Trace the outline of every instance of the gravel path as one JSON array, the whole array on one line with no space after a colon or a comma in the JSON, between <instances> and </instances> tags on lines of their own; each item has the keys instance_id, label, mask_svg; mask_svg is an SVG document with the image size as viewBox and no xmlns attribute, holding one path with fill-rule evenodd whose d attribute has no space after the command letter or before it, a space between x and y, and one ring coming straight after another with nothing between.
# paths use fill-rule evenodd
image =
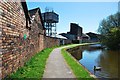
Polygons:
<instances>
[{"instance_id":1,"label":"gravel path","mask_svg":"<svg viewBox=\"0 0 120 80\"><path fill-rule=\"evenodd\" d=\"M71 70L66 63L61 53L61 48L57 48L53 50L50 55L47 61L46 67L44 73L43 78L75 78L75 77Z\"/></svg>"}]
</instances>

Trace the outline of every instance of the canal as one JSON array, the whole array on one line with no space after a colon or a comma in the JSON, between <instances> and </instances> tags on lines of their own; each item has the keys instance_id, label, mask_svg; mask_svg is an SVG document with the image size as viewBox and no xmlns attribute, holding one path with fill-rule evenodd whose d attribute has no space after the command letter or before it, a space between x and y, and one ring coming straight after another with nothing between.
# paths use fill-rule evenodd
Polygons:
<instances>
[{"instance_id":1,"label":"canal","mask_svg":"<svg viewBox=\"0 0 120 80\"><path fill-rule=\"evenodd\" d=\"M118 78L119 71L120 67L118 64L120 63L119 54L120 56L120 51L112 51L104 49L99 45L101 44L95 44L95 45L79 46L72 48L68 49L67 51L74 57L86 68L93 74L97 77L100 78ZM98 66L100 68L97 70ZM97 67L97 68L94 68L94 66Z\"/></svg>"}]
</instances>

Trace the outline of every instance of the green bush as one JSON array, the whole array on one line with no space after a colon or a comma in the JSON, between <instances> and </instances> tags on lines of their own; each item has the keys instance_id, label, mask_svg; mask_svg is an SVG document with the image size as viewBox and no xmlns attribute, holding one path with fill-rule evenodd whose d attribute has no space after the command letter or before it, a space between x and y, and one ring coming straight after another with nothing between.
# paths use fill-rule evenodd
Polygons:
<instances>
[{"instance_id":1,"label":"green bush","mask_svg":"<svg viewBox=\"0 0 120 80\"><path fill-rule=\"evenodd\" d=\"M107 46L109 48L107 49L118 50L120 49L120 31L119 18L120 14L118 11L118 13L108 16L107 18L102 20L99 26L98 33L99 31L101 35L100 39L102 43L103 44Z\"/></svg>"},{"instance_id":2,"label":"green bush","mask_svg":"<svg viewBox=\"0 0 120 80\"><path fill-rule=\"evenodd\" d=\"M118 50L120 49L120 29L116 28L112 28L110 32L106 35L103 37L102 38L102 43L106 45L109 49Z\"/></svg>"}]
</instances>

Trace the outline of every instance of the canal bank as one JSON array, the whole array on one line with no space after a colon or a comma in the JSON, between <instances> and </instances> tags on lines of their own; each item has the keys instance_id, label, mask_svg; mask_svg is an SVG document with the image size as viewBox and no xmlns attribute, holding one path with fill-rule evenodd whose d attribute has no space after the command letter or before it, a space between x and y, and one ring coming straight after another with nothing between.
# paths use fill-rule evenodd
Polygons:
<instances>
[{"instance_id":1,"label":"canal bank","mask_svg":"<svg viewBox=\"0 0 120 80\"><path fill-rule=\"evenodd\" d=\"M107 50L103 48L101 48L99 44L96 44L94 45L79 46L75 47L69 49L68 47L67 51L69 52L68 54L74 58L78 63L83 65L87 70L89 70L90 73L94 74L97 78L101 78L104 79L102 78L114 79L118 79L119 75L118 77L119 73L118 71L119 69L119 55L120 51L115 51ZM95 71L94 66L98 68L99 66L100 68L100 70L96 70Z\"/></svg>"},{"instance_id":2,"label":"canal bank","mask_svg":"<svg viewBox=\"0 0 120 80\"><path fill-rule=\"evenodd\" d=\"M81 64L71 55L69 55L71 54L67 52L66 49L73 48L77 46L88 45L93 44L97 44L95 43L82 43L84 44L79 44L71 46L63 47L61 50L63 56L67 63L71 69L72 71L75 75L78 80L85 79L89 79L93 80L97 77L95 75L90 72Z\"/></svg>"},{"instance_id":3,"label":"canal bank","mask_svg":"<svg viewBox=\"0 0 120 80\"><path fill-rule=\"evenodd\" d=\"M73 65L76 69L76 73L74 73L74 71L64 58L61 53L63 53L62 49L63 50L65 48L75 47L76 46L82 45L84 44L75 44L71 45L65 46L58 48L54 49L47 60L46 67L44 71L43 78L43 79L50 78L61 78L59 79L64 78L68 79L66 78L80 79L80 80L83 79L89 79L94 80L95 76L94 78L94 75L90 74L84 67L78 67L80 66L77 62L77 66L76 67L76 62L77 61L73 62L75 60L69 61L74 63L73 64ZM95 44L93 43L85 43L84 45L91 44ZM76 75L77 73L77 77ZM79 78L78 76L79 74Z\"/></svg>"},{"instance_id":4,"label":"canal bank","mask_svg":"<svg viewBox=\"0 0 120 80\"><path fill-rule=\"evenodd\" d=\"M17 78L18 79L28 79L32 78L37 79L41 79L43 76L43 79L50 78L74 78L74 79L77 78L73 73L72 68L71 70L70 66L67 65L65 61L61 54L61 49L65 48L78 46L82 44L71 44L73 45L69 45L58 48L48 48L38 53L34 56L27 62L24 64L26 65L18 69L18 71L17 71L8 77L13 79ZM88 77L90 75L87 73L82 73L80 78L90 78ZM48 77L49 72L50 74ZM50 51L54 50L53 51L53 52ZM47 65L48 65L49 65L48 68ZM51 56L48 55L50 54ZM79 72L78 69L77 71ZM47 60L47 64L46 62ZM50 61L50 65L49 64ZM47 71L47 75L46 73ZM87 74L88 76L86 76ZM46 66L46 69L45 67Z\"/></svg>"}]
</instances>

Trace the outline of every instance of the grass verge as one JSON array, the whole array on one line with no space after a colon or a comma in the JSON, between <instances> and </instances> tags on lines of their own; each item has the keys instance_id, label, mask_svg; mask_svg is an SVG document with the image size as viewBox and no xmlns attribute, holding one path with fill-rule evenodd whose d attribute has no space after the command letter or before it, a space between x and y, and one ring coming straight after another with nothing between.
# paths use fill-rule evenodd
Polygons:
<instances>
[{"instance_id":1,"label":"grass verge","mask_svg":"<svg viewBox=\"0 0 120 80\"><path fill-rule=\"evenodd\" d=\"M9 78L15 78L19 79L26 78L30 78L41 79L43 76L44 71L46 63L46 61L49 56L49 55L54 48L47 48L38 53L34 56L27 62L26 62L24 66L20 68L14 73L9 76Z\"/></svg>"},{"instance_id":2,"label":"grass verge","mask_svg":"<svg viewBox=\"0 0 120 80\"><path fill-rule=\"evenodd\" d=\"M85 79L92 80L96 80L92 77L91 77L89 72L80 64L67 52L65 48L64 47L61 51L63 56L67 63L69 65L77 79L80 80L84 80L82 79L87 80ZM73 46L72 45L72 47L73 47Z\"/></svg>"}]
</instances>

